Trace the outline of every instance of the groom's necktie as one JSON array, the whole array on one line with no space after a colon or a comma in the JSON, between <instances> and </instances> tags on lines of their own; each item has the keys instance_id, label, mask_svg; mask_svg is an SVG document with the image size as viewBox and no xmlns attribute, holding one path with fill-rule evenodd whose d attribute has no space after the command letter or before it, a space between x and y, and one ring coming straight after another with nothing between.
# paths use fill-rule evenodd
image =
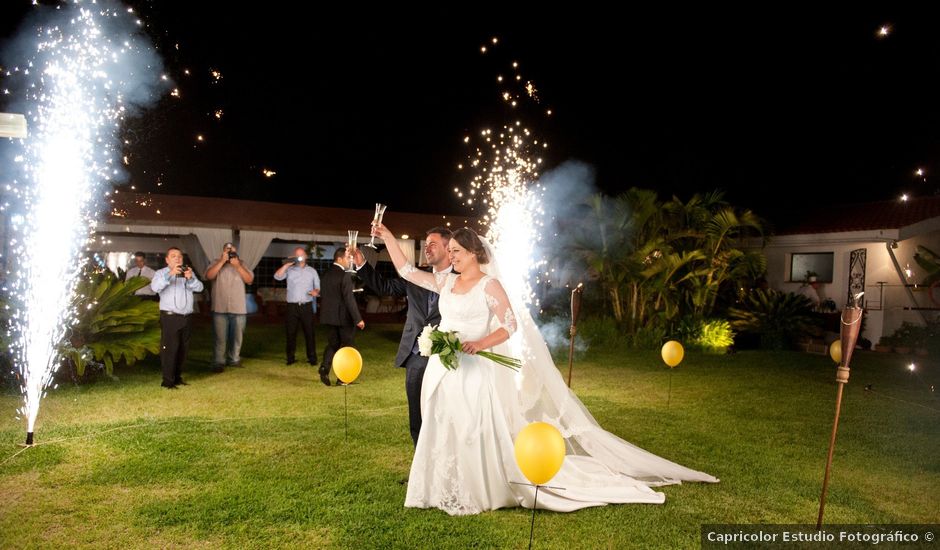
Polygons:
<instances>
[{"instance_id":1,"label":"groom's necktie","mask_svg":"<svg viewBox=\"0 0 940 550\"><path fill-rule=\"evenodd\" d=\"M432 311L436 308L438 300L439 294L433 292L429 292L428 301L428 306L427 311L428 315L431 315Z\"/></svg>"}]
</instances>

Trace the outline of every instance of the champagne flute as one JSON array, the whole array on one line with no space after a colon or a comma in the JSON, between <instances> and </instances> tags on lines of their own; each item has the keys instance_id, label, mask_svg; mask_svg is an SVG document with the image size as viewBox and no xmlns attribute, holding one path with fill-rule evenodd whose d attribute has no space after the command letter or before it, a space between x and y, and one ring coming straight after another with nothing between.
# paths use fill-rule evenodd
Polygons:
<instances>
[{"instance_id":1,"label":"champagne flute","mask_svg":"<svg viewBox=\"0 0 940 550\"><path fill-rule=\"evenodd\" d=\"M347 248L348 252L347 259L349 264L346 271L350 273L355 273L356 271L354 265L354 257L352 251L356 250L358 234L358 230L348 230L348 237Z\"/></svg>"},{"instance_id":2,"label":"champagne flute","mask_svg":"<svg viewBox=\"0 0 940 550\"><path fill-rule=\"evenodd\" d=\"M373 228L382 222L383 216L387 206L380 203L376 203L375 212L373 220L371 224ZM373 233L371 237L370 243L364 245L374 249L378 248L374 243L375 236Z\"/></svg>"}]
</instances>

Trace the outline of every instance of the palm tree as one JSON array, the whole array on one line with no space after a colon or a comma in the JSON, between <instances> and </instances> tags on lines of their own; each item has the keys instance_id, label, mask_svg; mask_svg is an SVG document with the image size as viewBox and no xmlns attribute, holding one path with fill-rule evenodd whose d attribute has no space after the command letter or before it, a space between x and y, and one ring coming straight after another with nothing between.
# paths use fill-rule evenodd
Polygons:
<instances>
[{"instance_id":1,"label":"palm tree","mask_svg":"<svg viewBox=\"0 0 940 550\"><path fill-rule=\"evenodd\" d=\"M748 210L738 213L725 202L721 191L715 191L702 195L696 194L686 203L675 197L663 207L668 217L670 244L680 251L699 251L702 256L698 262L692 262L689 267L695 275L687 279L686 297L689 307L689 312L698 317L707 317L713 313L720 292L727 283L757 276L765 270L766 260L761 252L740 248L742 239L757 236L763 237L763 222L752 212Z\"/></svg>"},{"instance_id":2,"label":"palm tree","mask_svg":"<svg viewBox=\"0 0 940 550\"><path fill-rule=\"evenodd\" d=\"M597 278L605 290L615 318L618 322L624 319L624 304L621 290L629 270L627 264L627 243L625 230L630 218L628 209L618 199L610 200L602 194L595 194L587 201L588 211L580 225L578 234L574 240L573 251L581 258L592 275Z\"/></svg>"},{"instance_id":3,"label":"palm tree","mask_svg":"<svg viewBox=\"0 0 940 550\"><path fill-rule=\"evenodd\" d=\"M573 251L603 287L616 321L625 323L628 332L635 333L638 327L648 324L656 313L669 323L685 313L703 318L713 313L722 290L744 278L753 278L765 270L765 260L762 253L741 248L742 238L763 235L763 222L750 211L737 212L724 201L723 194L717 191L695 195L686 203L674 196L668 203L661 203L654 191L632 188L613 199L597 193L586 204L585 214L577 223Z\"/></svg>"}]
</instances>

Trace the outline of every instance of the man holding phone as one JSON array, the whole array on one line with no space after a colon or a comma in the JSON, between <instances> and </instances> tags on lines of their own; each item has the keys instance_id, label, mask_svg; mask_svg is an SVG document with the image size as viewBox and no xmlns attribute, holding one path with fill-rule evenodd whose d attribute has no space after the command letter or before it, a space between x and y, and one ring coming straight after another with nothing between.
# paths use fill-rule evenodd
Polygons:
<instances>
[{"instance_id":1,"label":"man holding phone","mask_svg":"<svg viewBox=\"0 0 940 550\"><path fill-rule=\"evenodd\" d=\"M317 365L317 355L315 342L313 309L311 303L320 293L320 280L316 270L306 264L307 254L304 247L297 247L294 251L294 255L274 273L274 279L278 281L287 280L286 350L286 365L295 364L296 336L299 324L303 329L305 340L307 360L310 365Z\"/></svg>"}]
</instances>

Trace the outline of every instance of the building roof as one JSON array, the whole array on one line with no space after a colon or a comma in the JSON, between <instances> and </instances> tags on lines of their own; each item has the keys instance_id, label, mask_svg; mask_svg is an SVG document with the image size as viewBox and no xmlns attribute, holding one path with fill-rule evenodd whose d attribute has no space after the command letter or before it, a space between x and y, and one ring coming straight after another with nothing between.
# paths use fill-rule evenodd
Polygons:
<instances>
[{"instance_id":1,"label":"building roof","mask_svg":"<svg viewBox=\"0 0 940 550\"><path fill-rule=\"evenodd\" d=\"M834 205L791 212L792 216L788 219L775 220L775 235L814 234L874 230L897 230L931 218L940 218L940 196L912 198L906 201L894 200L852 204Z\"/></svg>"},{"instance_id":2,"label":"building roof","mask_svg":"<svg viewBox=\"0 0 940 550\"><path fill-rule=\"evenodd\" d=\"M375 211L370 210L352 209L190 196L125 193L113 194L112 209L104 223L156 226L219 227L292 233L311 233L327 235L346 235L347 230L359 230L361 235L367 235ZM432 227L450 224L453 229L476 223L476 218L402 212L391 206L385 213L383 221L398 235L407 234L419 239Z\"/></svg>"}]
</instances>

